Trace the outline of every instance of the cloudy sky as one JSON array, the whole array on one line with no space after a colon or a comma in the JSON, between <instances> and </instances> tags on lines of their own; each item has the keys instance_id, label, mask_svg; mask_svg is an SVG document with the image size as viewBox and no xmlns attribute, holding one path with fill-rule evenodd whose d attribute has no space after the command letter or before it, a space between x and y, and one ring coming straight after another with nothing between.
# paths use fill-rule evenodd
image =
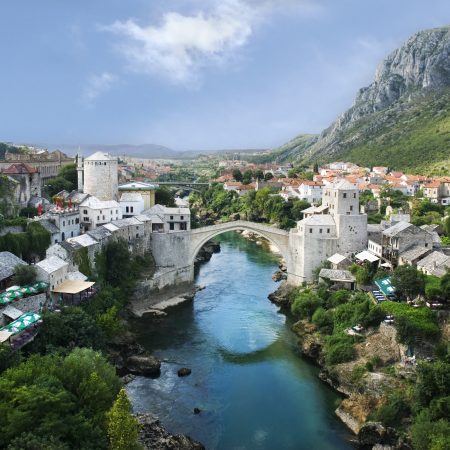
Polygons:
<instances>
[{"instance_id":1,"label":"cloudy sky","mask_svg":"<svg viewBox=\"0 0 450 450\"><path fill-rule=\"evenodd\" d=\"M267 148L279 145L300 133L319 132L351 104L359 88L370 83L379 61L417 30L450 24L450 1L444 0L116 0L1 0L0 5L0 141L78 144L89 143L130 144L154 143L177 149Z\"/></svg>"}]
</instances>

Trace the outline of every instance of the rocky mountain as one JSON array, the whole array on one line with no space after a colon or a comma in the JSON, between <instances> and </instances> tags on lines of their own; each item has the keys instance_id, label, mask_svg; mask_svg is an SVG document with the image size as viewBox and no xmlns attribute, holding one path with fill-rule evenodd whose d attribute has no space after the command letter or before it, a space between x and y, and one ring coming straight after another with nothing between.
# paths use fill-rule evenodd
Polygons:
<instances>
[{"instance_id":1,"label":"rocky mountain","mask_svg":"<svg viewBox=\"0 0 450 450\"><path fill-rule=\"evenodd\" d=\"M352 106L307 146L298 147L298 138L276 150L280 157L308 162L317 161L328 161L334 159L346 159L365 165L382 164L400 168L411 168L446 160L450 154L450 27L444 27L419 32L407 40L403 45L393 52L379 65L373 82L367 87L360 89Z\"/></svg>"}]
</instances>

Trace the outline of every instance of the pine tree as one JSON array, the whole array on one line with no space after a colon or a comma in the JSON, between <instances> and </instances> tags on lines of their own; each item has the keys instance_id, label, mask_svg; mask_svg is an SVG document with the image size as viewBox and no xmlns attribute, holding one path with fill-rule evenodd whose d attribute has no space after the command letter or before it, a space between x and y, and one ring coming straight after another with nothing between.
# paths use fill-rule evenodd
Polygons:
<instances>
[{"instance_id":1,"label":"pine tree","mask_svg":"<svg viewBox=\"0 0 450 450\"><path fill-rule=\"evenodd\" d=\"M108 434L111 450L132 450L143 449L138 443L139 425L137 421L131 414L131 404L123 387L119 393L113 405L107 415L108 419Z\"/></svg>"}]
</instances>

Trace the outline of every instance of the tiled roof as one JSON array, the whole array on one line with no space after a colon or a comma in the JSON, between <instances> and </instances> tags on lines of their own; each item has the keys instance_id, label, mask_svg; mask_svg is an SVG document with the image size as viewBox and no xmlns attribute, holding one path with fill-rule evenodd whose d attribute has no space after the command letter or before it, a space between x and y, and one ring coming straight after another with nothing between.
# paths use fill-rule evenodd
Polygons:
<instances>
[{"instance_id":1,"label":"tiled roof","mask_svg":"<svg viewBox=\"0 0 450 450\"><path fill-rule=\"evenodd\" d=\"M12 253L7 251L3 251L5 252L0 252L0 280L2 280L11 277L14 273L14 268L18 265L27 265L27 263Z\"/></svg>"},{"instance_id":2,"label":"tiled roof","mask_svg":"<svg viewBox=\"0 0 450 450\"><path fill-rule=\"evenodd\" d=\"M18 174L31 174L36 173L39 171L37 169L30 165L25 163L16 163L7 168L2 171L5 174L11 175Z\"/></svg>"}]
</instances>

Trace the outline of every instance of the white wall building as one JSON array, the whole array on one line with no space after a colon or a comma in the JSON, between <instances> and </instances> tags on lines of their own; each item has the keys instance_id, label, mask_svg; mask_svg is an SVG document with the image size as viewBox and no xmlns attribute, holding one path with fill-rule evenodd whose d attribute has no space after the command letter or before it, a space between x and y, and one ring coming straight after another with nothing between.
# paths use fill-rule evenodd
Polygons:
<instances>
[{"instance_id":1,"label":"white wall building","mask_svg":"<svg viewBox=\"0 0 450 450\"><path fill-rule=\"evenodd\" d=\"M64 241L68 238L75 237L80 235L80 213L78 208L67 208L61 209L54 207L50 211L39 217L39 221L42 225L45 228L51 233L51 244L53 244Z\"/></svg>"},{"instance_id":2,"label":"white wall building","mask_svg":"<svg viewBox=\"0 0 450 450\"><path fill-rule=\"evenodd\" d=\"M138 193L123 192L120 198L120 204L122 211L122 217L126 218L134 216L141 214L144 210L144 200L142 196Z\"/></svg>"},{"instance_id":3,"label":"white wall building","mask_svg":"<svg viewBox=\"0 0 450 450\"><path fill-rule=\"evenodd\" d=\"M52 291L56 286L60 284L67 279L69 263L63 260L57 256L49 256L51 257L42 260L35 265L37 271L37 275L36 277L37 281L43 281L49 284Z\"/></svg>"},{"instance_id":4,"label":"white wall building","mask_svg":"<svg viewBox=\"0 0 450 450\"><path fill-rule=\"evenodd\" d=\"M113 200L103 201L93 196L91 196L80 203L79 208L81 219L81 224L85 231L94 229L101 225L108 223L114 220L122 219L122 209L119 203Z\"/></svg>"}]
</instances>

